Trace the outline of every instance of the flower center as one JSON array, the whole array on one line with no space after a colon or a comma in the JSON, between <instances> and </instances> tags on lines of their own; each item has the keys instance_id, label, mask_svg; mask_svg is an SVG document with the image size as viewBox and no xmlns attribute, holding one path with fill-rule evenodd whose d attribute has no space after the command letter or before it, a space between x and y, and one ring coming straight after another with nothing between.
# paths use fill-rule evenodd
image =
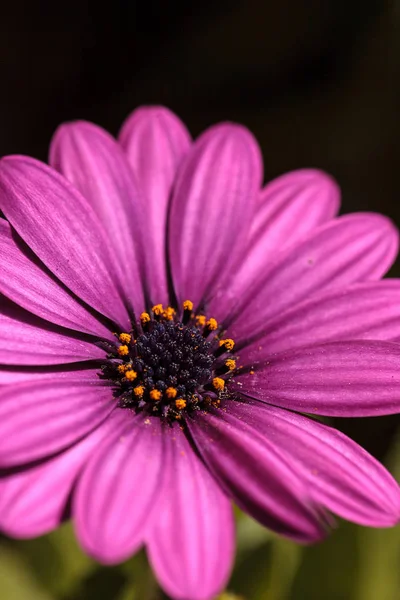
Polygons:
<instances>
[{"instance_id":1,"label":"flower center","mask_svg":"<svg viewBox=\"0 0 400 600\"><path fill-rule=\"evenodd\" d=\"M161 304L153 306L151 313L142 313L130 332L117 334L119 344L115 347L109 347L108 362L102 366L102 376L112 381L114 385L114 392L120 407L144 411L171 421L211 405L217 407L222 399L230 396L227 384L236 371L236 360L230 354L234 347L234 341L230 339L223 339L217 321L204 315L193 313L193 302L185 301L179 313L171 307L164 308Z\"/></svg>"}]
</instances>

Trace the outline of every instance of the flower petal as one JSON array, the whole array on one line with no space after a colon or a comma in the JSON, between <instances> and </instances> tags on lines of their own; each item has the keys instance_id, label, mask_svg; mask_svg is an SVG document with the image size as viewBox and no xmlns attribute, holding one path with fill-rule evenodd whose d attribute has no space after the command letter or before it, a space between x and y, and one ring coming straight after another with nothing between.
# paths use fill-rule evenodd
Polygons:
<instances>
[{"instance_id":1,"label":"flower petal","mask_svg":"<svg viewBox=\"0 0 400 600\"><path fill-rule=\"evenodd\" d=\"M270 182L261 192L261 200L253 220L248 247L243 257L239 258L237 267L228 286L229 291L221 290L222 295L227 294L233 298L239 294L256 280L278 253L298 242L317 227L330 220L335 216L339 208L340 200L340 190L332 178L320 171L308 169L304 169L286 174ZM214 312L214 304L210 302L210 314ZM215 302L220 302L218 297Z\"/></svg>"},{"instance_id":2,"label":"flower petal","mask_svg":"<svg viewBox=\"0 0 400 600\"><path fill-rule=\"evenodd\" d=\"M211 600L225 587L232 567L235 543L233 514L230 503L186 439L179 427L175 427L173 434L168 436L171 453L171 462L166 474L165 484L160 493L160 500L153 523L147 538L147 545L150 561L159 581L167 593L176 599Z\"/></svg>"},{"instance_id":3,"label":"flower petal","mask_svg":"<svg viewBox=\"0 0 400 600\"><path fill-rule=\"evenodd\" d=\"M7 365L46 365L59 364L82 361L99 358L105 358L105 352L93 344L78 337L59 332L40 319L35 318L25 311L1 297L2 311L0 315L0 363Z\"/></svg>"},{"instance_id":4,"label":"flower petal","mask_svg":"<svg viewBox=\"0 0 400 600\"><path fill-rule=\"evenodd\" d=\"M105 386L103 381L98 378L97 371L77 371L54 373L52 377L36 378L11 385L3 386L0 390L0 467L8 467L30 462L50 455L75 442L96 428L107 416L116 405L110 387Z\"/></svg>"},{"instance_id":5,"label":"flower petal","mask_svg":"<svg viewBox=\"0 0 400 600\"><path fill-rule=\"evenodd\" d=\"M169 246L172 274L176 294L179 301L191 299L197 307L212 291L212 285L222 286L231 267L244 250L261 179L261 160L258 147L253 137L245 128L225 124L210 129L197 140L181 168L173 195L169 223Z\"/></svg>"},{"instance_id":6,"label":"flower petal","mask_svg":"<svg viewBox=\"0 0 400 600\"><path fill-rule=\"evenodd\" d=\"M398 413L400 409L400 347L398 343L364 340L344 342L335 342L301 348L285 352L273 357L253 371L236 376L232 384L241 394L296 411L331 416L373 416Z\"/></svg>"},{"instance_id":7,"label":"flower petal","mask_svg":"<svg viewBox=\"0 0 400 600\"><path fill-rule=\"evenodd\" d=\"M28 538L40 536L56 528L61 522L65 515L67 504L73 485L81 470L110 428L110 424L113 420L112 415L101 426L78 443L54 458L38 466L12 474L6 477L0 478L0 528L11 536L21 538Z\"/></svg>"},{"instance_id":8,"label":"flower petal","mask_svg":"<svg viewBox=\"0 0 400 600\"><path fill-rule=\"evenodd\" d=\"M250 331L253 337L261 332L272 318L315 294L363 281L380 279L392 263L397 253L398 245L398 233L391 221L380 215L359 213L342 217L318 229L304 241L285 252L264 273L260 273L259 281L244 291L229 319L231 325L229 333L230 337L245 340ZM227 311L222 300L220 311ZM227 302L230 295L227 290Z\"/></svg>"},{"instance_id":9,"label":"flower petal","mask_svg":"<svg viewBox=\"0 0 400 600\"><path fill-rule=\"evenodd\" d=\"M260 201L252 223L251 236L252 245L262 237L264 248L269 251L276 250L280 251L285 245L296 243L315 228L335 217L339 209L340 203L340 190L335 180L323 171L312 169L302 169L287 173L273 180L265 186L260 195Z\"/></svg>"},{"instance_id":10,"label":"flower petal","mask_svg":"<svg viewBox=\"0 0 400 600\"><path fill-rule=\"evenodd\" d=\"M288 458L265 436L261 435L257 428L251 427L229 411L229 407L208 414L197 413L196 418L188 422L189 428L199 451L211 471L240 508L267 527L300 542L311 542L321 539L325 534L322 518L311 498L306 486L290 464Z\"/></svg>"},{"instance_id":11,"label":"flower petal","mask_svg":"<svg viewBox=\"0 0 400 600\"><path fill-rule=\"evenodd\" d=\"M107 328L97 319L58 281L23 243L21 239L15 234L7 221L0 219L0 292L30 312L52 323L79 331L113 340L113 336Z\"/></svg>"},{"instance_id":12,"label":"flower petal","mask_svg":"<svg viewBox=\"0 0 400 600\"><path fill-rule=\"evenodd\" d=\"M65 365L41 367L33 366L28 367L8 366L6 367L0 364L0 387L3 388L8 385L26 381L49 379L53 379L55 371L61 377L70 377L71 371L71 365Z\"/></svg>"},{"instance_id":13,"label":"flower petal","mask_svg":"<svg viewBox=\"0 0 400 600\"><path fill-rule=\"evenodd\" d=\"M85 199L60 176L55 171L38 161L25 157L5 157L0 162L0 207L13 227L44 264L75 294L94 308L124 328L129 327L129 316L119 294L116 280L112 278L112 268L107 239L101 226Z\"/></svg>"},{"instance_id":14,"label":"flower petal","mask_svg":"<svg viewBox=\"0 0 400 600\"><path fill-rule=\"evenodd\" d=\"M50 164L65 176L83 195L91 204L107 232L117 260L115 267L121 270L123 284L126 296L131 302L137 314L144 310L144 302L141 281L141 267L144 263L144 249L141 238L142 222L145 215L144 203L131 169L124 153L115 139L101 128L89 122L80 121L61 125L56 132L51 143L49 160Z\"/></svg>"},{"instance_id":15,"label":"flower petal","mask_svg":"<svg viewBox=\"0 0 400 600\"><path fill-rule=\"evenodd\" d=\"M143 542L147 522L154 507L157 490L162 483L162 474L165 460L163 427L158 418L146 419L142 416L135 417L134 413L122 408L119 412L113 433L94 454L78 483L73 508L78 539L87 552L101 562L107 564L117 563L129 557Z\"/></svg>"},{"instance_id":16,"label":"flower petal","mask_svg":"<svg viewBox=\"0 0 400 600\"><path fill-rule=\"evenodd\" d=\"M318 503L342 517L363 525L377 527L386 527L394 525L400 520L400 490L397 483L384 467L361 447L339 431L302 416L274 407L266 406L256 402L251 405L243 403L231 402L228 410L264 434L281 450L290 456L299 475L305 478L312 498Z\"/></svg>"},{"instance_id":17,"label":"flower petal","mask_svg":"<svg viewBox=\"0 0 400 600\"><path fill-rule=\"evenodd\" d=\"M277 353L309 345L338 340L368 339L400 341L400 280L389 279L383 281L358 284L343 290L336 290L323 295L317 295L287 311L270 321L263 331L263 335L240 351L240 365L246 365L263 361Z\"/></svg>"},{"instance_id":18,"label":"flower petal","mask_svg":"<svg viewBox=\"0 0 400 600\"><path fill-rule=\"evenodd\" d=\"M136 179L145 199L146 207L146 228L152 233L154 258L152 262L151 293L152 303L161 302L168 303L168 288L165 251L166 247L166 229L167 211L172 187L178 167L190 148L191 141L189 133L184 125L176 115L166 108L157 106L139 107L132 113L124 123L120 133L119 140L126 153Z\"/></svg>"}]
</instances>

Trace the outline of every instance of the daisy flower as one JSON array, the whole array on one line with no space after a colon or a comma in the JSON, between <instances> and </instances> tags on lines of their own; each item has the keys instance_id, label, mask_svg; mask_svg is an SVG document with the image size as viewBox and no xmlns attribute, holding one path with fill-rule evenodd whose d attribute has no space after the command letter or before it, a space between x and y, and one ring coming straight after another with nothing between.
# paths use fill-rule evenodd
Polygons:
<instances>
[{"instance_id":1,"label":"daisy flower","mask_svg":"<svg viewBox=\"0 0 400 600\"><path fill-rule=\"evenodd\" d=\"M95 125L81 121L60 126L50 148L50 166L24 156L5 157L0 163L0 206L5 218L0 220L0 290L2 294L0 364L0 526L9 536L30 537L45 534L70 515L82 548L104 564L118 563L144 545L159 582L169 595L178 600L210 600L227 584L234 555L233 502L268 528L304 544L321 540L328 532L334 514L365 526L392 527L400 517L400 497L397 483L377 461L345 435L317 421L314 416L370 416L400 412L400 281L381 279L397 255L398 233L390 221L381 215L365 213L337 217L340 193L333 179L318 170L302 170L283 175L262 189L262 165L259 147L248 129L227 123L212 127L193 142L181 121L166 108L139 108L125 122L118 141Z\"/></svg>"}]
</instances>

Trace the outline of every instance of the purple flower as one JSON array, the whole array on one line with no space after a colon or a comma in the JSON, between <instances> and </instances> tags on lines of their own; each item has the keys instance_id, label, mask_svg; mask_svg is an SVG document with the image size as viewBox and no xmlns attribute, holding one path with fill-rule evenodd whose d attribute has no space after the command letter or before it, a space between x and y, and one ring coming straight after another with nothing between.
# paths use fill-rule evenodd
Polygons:
<instances>
[{"instance_id":1,"label":"purple flower","mask_svg":"<svg viewBox=\"0 0 400 600\"><path fill-rule=\"evenodd\" d=\"M118 142L93 124L81 122L63 125L57 132L50 148L50 167L27 157L5 157L0 164L0 206L7 220L0 220L2 314L1 318L0 487L0 526L9 535L28 538L50 531L71 513L82 548L104 564L124 560L145 543L152 566L165 590L176 599L209 600L224 586L230 573L234 550L234 529L230 499L266 526L301 543L323 539L335 514L366 526L385 527L397 523L400 512L398 485L378 462L342 433L301 414L344 416L380 415L400 412L400 280L379 281L396 257L399 236L388 218L366 213L336 217L340 195L335 183L320 171L302 170L284 175L261 189L262 169L258 144L245 128L227 123L212 127L193 143L179 118L164 108L142 108L134 112L124 125Z\"/></svg>"}]
</instances>

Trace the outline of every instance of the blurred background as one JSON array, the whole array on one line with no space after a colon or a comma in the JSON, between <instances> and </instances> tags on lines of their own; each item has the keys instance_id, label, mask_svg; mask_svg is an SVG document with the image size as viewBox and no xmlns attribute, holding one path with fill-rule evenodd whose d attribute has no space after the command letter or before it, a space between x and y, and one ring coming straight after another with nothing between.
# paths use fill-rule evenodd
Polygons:
<instances>
[{"instance_id":1,"label":"blurred background","mask_svg":"<svg viewBox=\"0 0 400 600\"><path fill-rule=\"evenodd\" d=\"M79 118L94 121L116 134L126 115L139 104L165 104L180 115L194 136L216 121L231 120L246 124L256 135L264 153L266 181L288 170L307 166L325 169L336 177L343 191L343 212L368 209L386 213L400 226L398 173L400 168L400 4L392 0L279 0L239 0L193 3L115 1L103 5L85 0L51 4L25 1L4 5L0 25L0 154L24 153L46 160L49 140L59 122ZM225 600L397 600L400 596L400 530L374 531L342 523L326 543L306 550L272 535L238 513L238 556ZM166 599L153 580L143 553L117 568L101 568L78 550L68 523L57 532L37 540L21 541L0 538L0 598L7 600L159 600ZM386 464L400 478L399 417L337 421L333 423ZM400 275L398 264L391 275Z\"/></svg>"}]
</instances>

